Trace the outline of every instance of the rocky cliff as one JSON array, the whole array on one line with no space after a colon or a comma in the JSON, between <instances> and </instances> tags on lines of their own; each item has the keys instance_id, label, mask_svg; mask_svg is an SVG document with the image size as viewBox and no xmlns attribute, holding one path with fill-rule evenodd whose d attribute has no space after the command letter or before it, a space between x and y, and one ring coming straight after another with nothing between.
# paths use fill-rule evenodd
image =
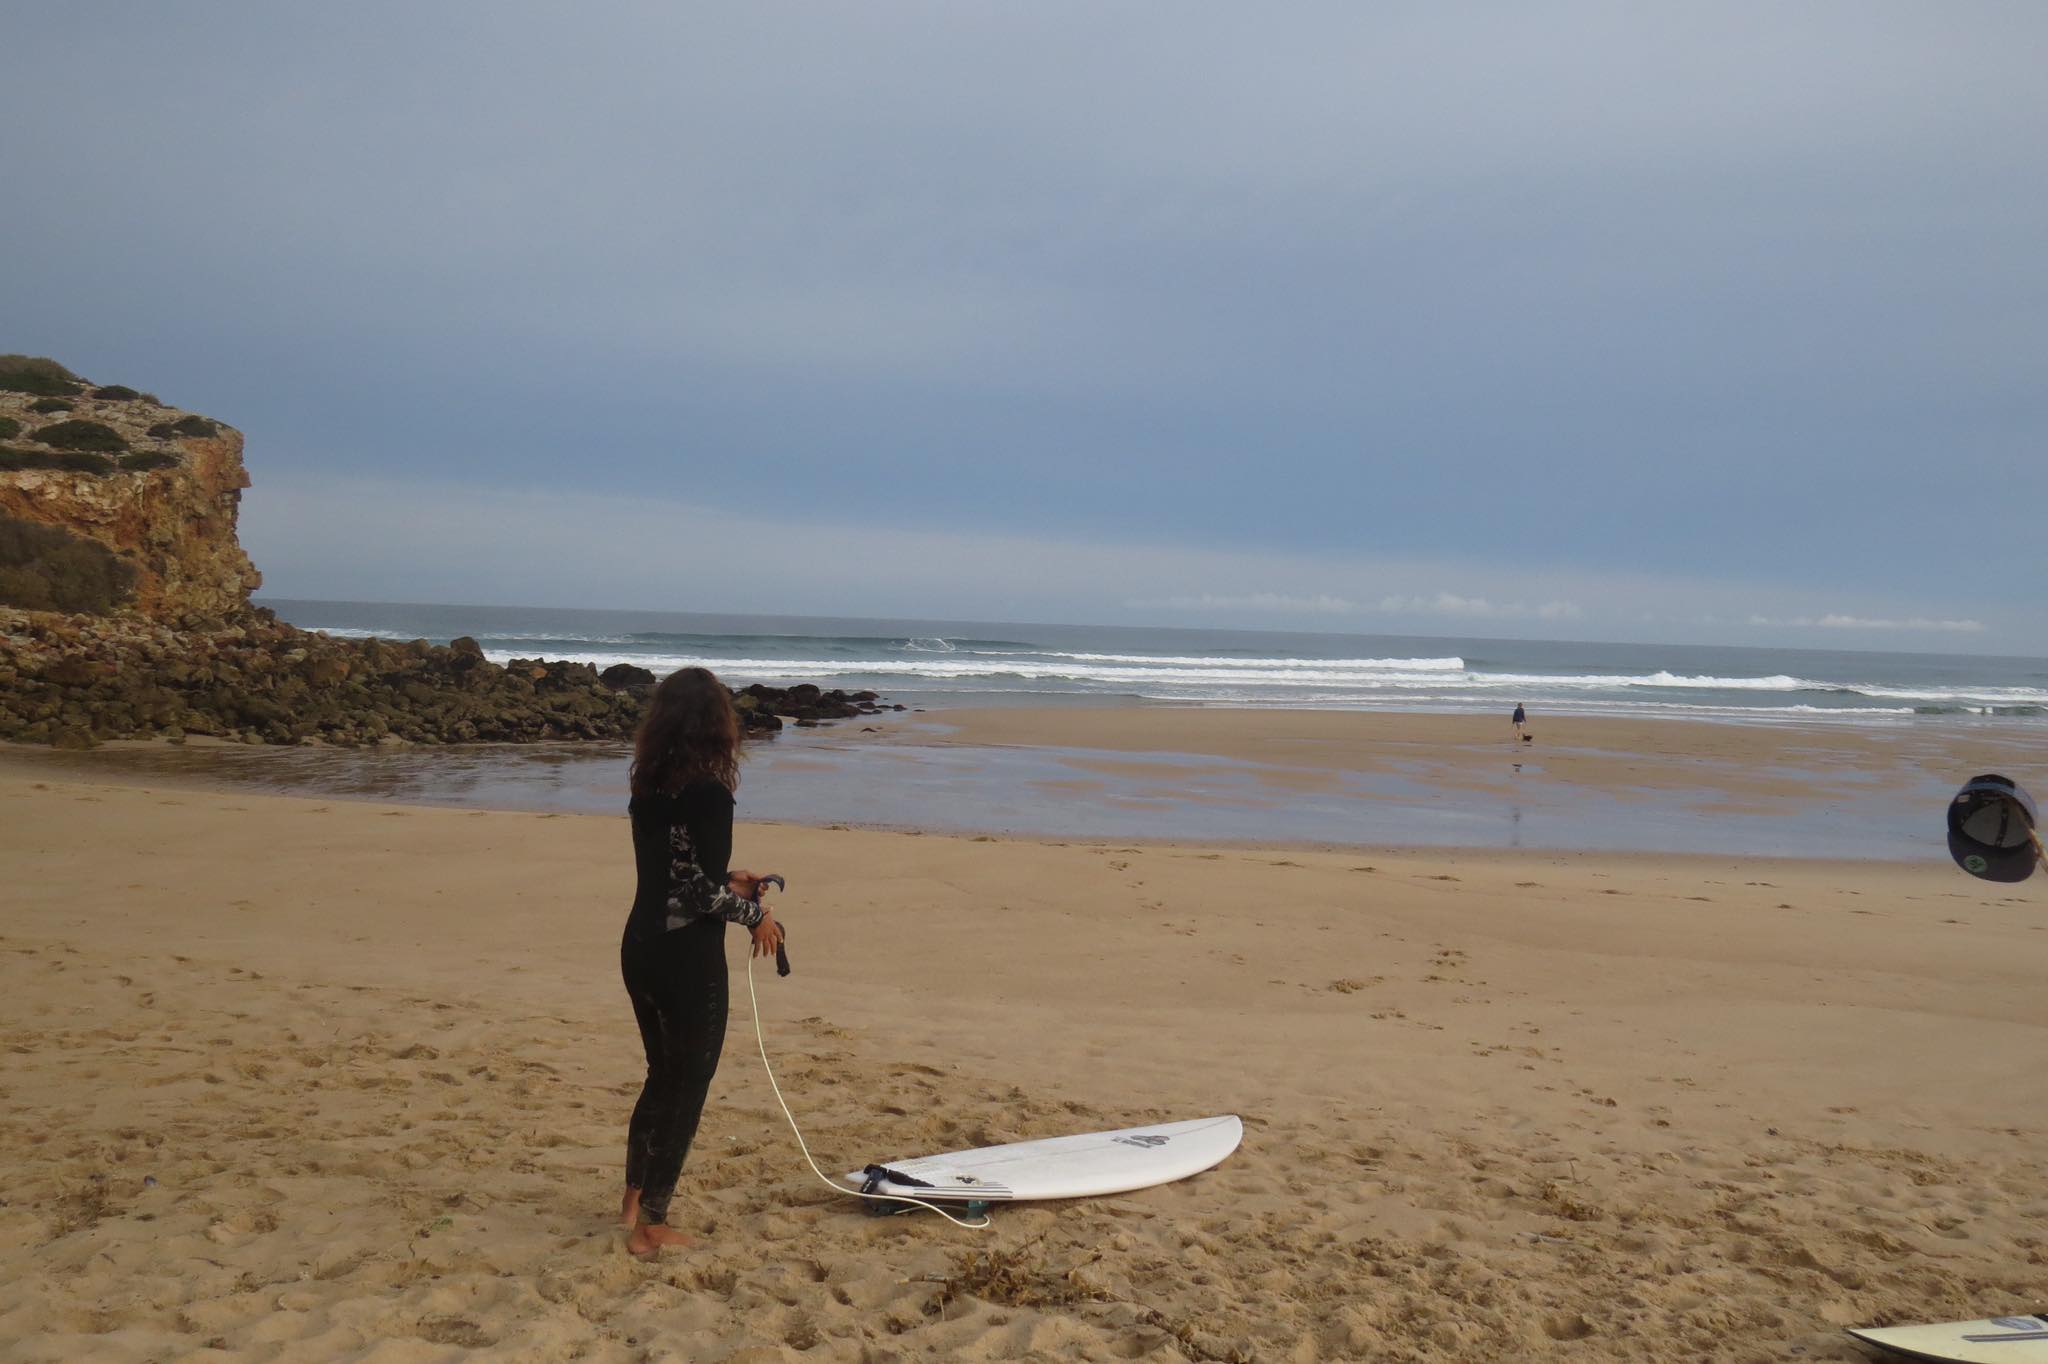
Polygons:
<instances>
[{"instance_id":1,"label":"rocky cliff","mask_svg":"<svg viewBox=\"0 0 2048 1364\"><path fill-rule=\"evenodd\" d=\"M53 528L101 545L126 567L124 599L109 603L171 625L215 624L241 613L261 579L235 536L240 493L250 483L242 462L243 436L233 429L122 386L94 386L49 361L0 355L0 515Z\"/></svg>"},{"instance_id":2,"label":"rocky cliff","mask_svg":"<svg viewBox=\"0 0 2048 1364\"><path fill-rule=\"evenodd\" d=\"M106 739L217 737L249 743L346 745L625 739L637 725L656 678L647 669L527 659L489 661L476 641L339 639L298 629L248 601L261 579L235 538L240 490L248 486L239 432L122 386L94 387L48 359L0 354L0 738L87 749ZM882 711L874 692L826 692L804 683L788 689L750 685L734 701L750 738L774 734L788 715L799 725Z\"/></svg>"}]
</instances>

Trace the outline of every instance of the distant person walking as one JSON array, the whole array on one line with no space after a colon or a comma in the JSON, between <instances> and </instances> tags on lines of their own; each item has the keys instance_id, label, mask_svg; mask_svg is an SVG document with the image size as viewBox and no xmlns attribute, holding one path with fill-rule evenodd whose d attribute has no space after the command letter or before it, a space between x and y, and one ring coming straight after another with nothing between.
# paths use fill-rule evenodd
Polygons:
<instances>
[{"instance_id":1,"label":"distant person walking","mask_svg":"<svg viewBox=\"0 0 2048 1364\"><path fill-rule=\"evenodd\" d=\"M1526 713L1523 705L1518 703L1513 712L1511 720L1517 740L1525 740L1529 737L1525 732L1526 720Z\"/></svg>"}]
</instances>

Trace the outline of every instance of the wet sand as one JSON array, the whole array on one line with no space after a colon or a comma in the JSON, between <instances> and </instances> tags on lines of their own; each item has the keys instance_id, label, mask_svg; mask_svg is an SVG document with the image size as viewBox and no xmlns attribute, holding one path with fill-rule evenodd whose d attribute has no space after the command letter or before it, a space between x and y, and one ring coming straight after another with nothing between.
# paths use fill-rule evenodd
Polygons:
<instances>
[{"instance_id":1,"label":"wet sand","mask_svg":"<svg viewBox=\"0 0 2048 1364\"><path fill-rule=\"evenodd\" d=\"M2047 919L2039 887L1974 883L1945 865L1569 853L1285 851L743 825L738 860L787 874L795 976L761 982L768 1042L813 1148L837 1167L959 1146L1234 1110L1247 1119L1245 1147L1208 1175L1122 1198L1000 1209L992 1232L964 1233L924 1215L875 1220L810 1181L758 1067L736 935L734 1031L677 1204L704 1247L641 1265L609 1223L640 1058L615 966L630 871L623 820L129 786L0 763L0 982L7 1026L0 1086L0 1360L1114 1360L1856 1360L1841 1325L1983 1315L2038 1306L2048 1202Z\"/></svg>"},{"instance_id":2,"label":"wet sand","mask_svg":"<svg viewBox=\"0 0 2048 1364\"><path fill-rule=\"evenodd\" d=\"M976 747L1053 747L1133 754L1171 753L1257 763L1289 772L1298 789L1312 789L1330 773L1425 773L1434 788L1488 788L1515 762L1539 764L1549 782L1592 790L1684 791L1708 787L1724 793L1733 809L1836 794L1846 786L1907 786L1929 776L1953 786L1975 771L2048 767L2048 726L2038 721L1926 720L1894 724L1694 722L1671 720L1531 716L1528 742L1518 742L1505 717L1360 712L1225 710L1155 707L1128 709L961 709L926 717L946 730L934 742Z\"/></svg>"},{"instance_id":3,"label":"wet sand","mask_svg":"<svg viewBox=\"0 0 2048 1364\"><path fill-rule=\"evenodd\" d=\"M2048 727L2037 722L1945 720L1883 726L1698 724L1567 718L1541 721L1534 744L1518 744L1499 718L1153 708L950 711L799 731L748 748L744 793L756 820L969 834L1328 847L1425 846L1943 860L1939 809L1965 777L1987 769L2024 773L2048 767ZM407 749L282 749L194 743L113 744L86 754L14 748L0 762L68 779L116 780L497 809L609 813L624 805L627 757L623 745L473 746Z\"/></svg>"}]
</instances>

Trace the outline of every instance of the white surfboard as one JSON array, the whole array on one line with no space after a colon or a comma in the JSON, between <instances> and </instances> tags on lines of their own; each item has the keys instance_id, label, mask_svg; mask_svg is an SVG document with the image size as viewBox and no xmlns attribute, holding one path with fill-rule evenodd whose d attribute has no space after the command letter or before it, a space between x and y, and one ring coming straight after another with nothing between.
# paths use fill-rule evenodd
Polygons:
<instances>
[{"instance_id":1,"label":"white surfboard","mask_svg":"<svg viewBox=\"0 0 2048 1364\"><path fill-rule=\"evenodd\" d=\"M1243 1124L1234 1114L1110 1131L1064 1136L906 1159L879 1161L869 1168L887 1172L874 1181L872 1192L937 1202L996 1201L1006 1202L1098 1196L1126 1192L1175 1181L1211 1168L1229 1156L1240 1145ZM872 1177L868 1171L849 1173L841 1178L851 1191L860 1192Z\"/></svg>"},{"instance_id":2,"label":"white surfboard","mask_svg":"<svg viewBox=\"0 0 2048 1364\"><path fill-rule=\"evenodd\" d=\"M1941 1324L1852 1329L1846 1334L1896 1358L1946 1364L2048 1364L2048 1313Z\"/></svg>"}]
</instances>

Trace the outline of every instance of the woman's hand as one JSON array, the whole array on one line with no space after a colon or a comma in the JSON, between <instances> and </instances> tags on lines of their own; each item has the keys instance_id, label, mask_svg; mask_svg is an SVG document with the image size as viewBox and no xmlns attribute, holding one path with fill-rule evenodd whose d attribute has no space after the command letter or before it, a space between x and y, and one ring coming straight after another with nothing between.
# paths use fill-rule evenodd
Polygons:
<instances>
[{"instance_id":1,"label":"woman's hand","mask_svg":"<svg viewBox=\"0 0 2048 1364\"><path fill-rule=\"evenodd\" d=\"M764 909L762 918L752 929L752 957L771 957L780 946L784 936L782 927L774 918L772 912Z\"/></svg>"},{"instance_id":2,"label":"woman's hand","mask_svg":"<svg viewBox=\"0 0 2048 1364\"><path fill-rule=\"evenodd\" d=\"M752 872L743 870L731 870L728 874L728 886L732 893L745 899L754 900L758 895L760 878Z\"/></svg>"}]
</instances>

